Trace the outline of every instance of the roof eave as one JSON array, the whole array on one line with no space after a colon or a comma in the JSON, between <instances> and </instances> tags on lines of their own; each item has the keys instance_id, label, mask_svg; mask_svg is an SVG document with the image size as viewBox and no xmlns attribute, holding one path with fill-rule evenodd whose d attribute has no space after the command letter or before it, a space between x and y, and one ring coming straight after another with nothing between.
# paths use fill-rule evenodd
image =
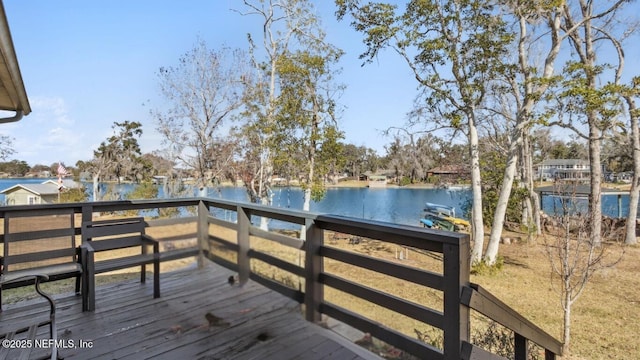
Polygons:
<instances>
[{"instance_id":1,"label":"roof eave","mask_svg":"<svg viewBox=\"0 0 640 360\"><path fill-rule=\"evenodd\" d=\"M16 111L16 116L4 119L0 119L0 122L5 122L18 121L24 115L28 115L31 110L23 80L21 74L13 42L6 15L3 3L0 1L0 110L12 111Z\"/></svg>"}]
</instances>

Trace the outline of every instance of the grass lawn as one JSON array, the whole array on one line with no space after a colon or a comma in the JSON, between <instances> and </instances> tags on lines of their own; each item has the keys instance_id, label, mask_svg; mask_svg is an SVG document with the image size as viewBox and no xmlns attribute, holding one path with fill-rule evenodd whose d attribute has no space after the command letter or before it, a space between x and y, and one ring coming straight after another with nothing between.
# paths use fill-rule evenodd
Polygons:
<instances>
[{"instance_id":1,"label":"grass lawn","mask_svg":"<svg viewBox=\"0 0 640 360\"><path fill-rule=\"evenodd\" d=\"M620 263L611 268L605 269L594 275L581 296L572 306L572 328L571 349L572 359L640 359L640 341L636 338L640 332L640 276L640 247L634 246L625 248L625 253ZM500 254L506 260L502 271L494 275L472 275L472 281L482 285L509 305L555 337L561 339L563 314L556 280L552 280L550 266L543 244L516 244L514 245L501 245Z\"/></svg>"}]
</instances>

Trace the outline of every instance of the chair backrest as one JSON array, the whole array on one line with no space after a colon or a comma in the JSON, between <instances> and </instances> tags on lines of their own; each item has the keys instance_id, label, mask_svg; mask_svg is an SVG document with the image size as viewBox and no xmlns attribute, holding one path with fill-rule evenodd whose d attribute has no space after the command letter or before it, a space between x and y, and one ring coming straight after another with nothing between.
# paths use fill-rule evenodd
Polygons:
<instances>
[{"instance_id":1,"label":"chair backrest","mask_svg":"<svg viewBox=\"0 0 640 360\"><path fill-rule=\"evenodd\" d=\"M75 262L77 258L75 235L75 215L72 209L44 209L44 210L4 212L3 247L3 272L7 272L63 263Z\"/></svg>"},{"instance_id":2,"label":"chair backrest","mask_svg":"<svg viewBox=\"0 0 640 360\"><path fill-rule=\"evenodd\" d=\"M122 239L122 246L127 246L125 239L131 239L131 244L139 244L139 239L141 235L145 234L145 230L146 224L143 217L136 217L134 218L130 218L83 222L81 231L83 243L118 239Z\"/></svg>"}]
</instances>

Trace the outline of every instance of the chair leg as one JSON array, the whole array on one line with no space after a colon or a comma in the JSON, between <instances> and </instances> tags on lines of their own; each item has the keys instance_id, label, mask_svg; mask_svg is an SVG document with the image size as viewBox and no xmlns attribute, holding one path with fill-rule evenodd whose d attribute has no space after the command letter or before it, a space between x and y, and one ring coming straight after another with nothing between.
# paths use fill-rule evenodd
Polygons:
<instances>
[{"instance_id":1,"label":"chair leg","mask_svg":"<svg viewBox=\"0 0 640 360\"><path fill-rule=\"evenodd\" d=\"M82 305L82 310L83 312L88 311L88 283L86 272L86 270L83 274L81 281L82 281L81 289Z\"/></svg>"},{"instance_id":2,"label":"chair leg","mask_svg":"<svg viewBox=\"0 0 640 360\"><path fill-rule=\"evenodd\" d=\"M79 276L76 276L75 291L76 295L79 295L81 292L81 280L82 276L81 275L77 275Z\"/></svg>"},{"instance_id":3,"label":"chair leg","mask_svg":"<svg viewBox=\"0 0 640 360\"><path fill-rule=\"evenodd\" d=\"M146 265L144 264L142 265L141 266L141 283L145 283L146 281Z\"/></svg>"},{"instance_id":4,"label":"chair leg","mask_svg":"<svg viewBox=\"0 0 640 360\"><path fill-rule=\"evenodd\" d=\"M92 276L88 276L86 282L87 286L85 298L86 305L84 311L94 311L95 309L95 286L94 279Z\"/></svg>"},{"instance_id":5,"label":"chair leg","mask_svg":"<svg viewBox=\"0 0 640 360\"><path fill-rule=\"evenodd\" d=\"M154 263L154 298L159 298L160 296L160 281L159 277L160 273L160 264L158 260L156 259Z\"/></svg>"},{"instance_id":6,"label":"chair leg","mask_svg":"<svg viewBox=\"0 0 640 360\"><path fill-rule=\"evenodd\" d=\"M93 251L87 251L85 254L85 262L83 266L83 274L84 278L83 285L83 290L84 294L83 297L83 311L95 311L95 268L94 255Z\"/></svg>"},{"instance_id":7,"label":"chair leg","mask_svg":"<svg viewBox=\"0 0 640 360\"><path fill-rule=\"evenodd\" d=\"M50 306L50 316L49 323L50 339L57 341L56 311L56 307L55 302L52 297L45 293L40 289L40 277L36 277L35 282L35 286L36 292L47 300ZM51 349L51 359L58 359L57 347L53 346Z\"/></svg>"}]
</instances>

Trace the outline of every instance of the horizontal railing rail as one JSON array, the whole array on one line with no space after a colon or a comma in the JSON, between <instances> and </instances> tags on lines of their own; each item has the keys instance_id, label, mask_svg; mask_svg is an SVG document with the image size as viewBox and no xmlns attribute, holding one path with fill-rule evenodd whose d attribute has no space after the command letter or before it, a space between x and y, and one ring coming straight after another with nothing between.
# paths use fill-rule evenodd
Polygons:
<instances>
[{"instance_id":1,"label":"horizontal railing rail","mask_svg":"<svg viewBox=\"0 0 640 360\"><path fill-rule=\"evenodd\" d=\"M401 350L421 358L444 359L458 359L476 356L499 358L470 343L470 310L473 309L513 331L515 339L516 359L526 359L526 342L531 341L545 348L545 358L550 359L562 354L562 344L480 287L469 282L469 235L339 216L327 215L207 198L190 198L186 199L164 199L0 207L0 219L6 212L19 213L54 213L71 209L84 221L93 220L94 213L173 208L191 208L191 215L175 219L151 219L146 222L152 227L194 224L186 234L166 237L167 240L197 239L200 263L207 258L236 272L241 283L252 280L305 304L305 315L308 321L320 321L323 314L356 328ZM324 240L327 231L386 242L419 251L438 254L436 258L441 259L441 272L425 270L327 245ZM442 348L424 342L393 329L362 314L330 302L325 296L325 289L337 290L441 330L443 335ZM436 309L363 284L338 274L325 271L325 263L327 259L381 274L443 293L441 307ZM302 261L296 264L252 246L252 239L262 239L301 252ZM302 279L298 289L252 270L252 261L258 261ZM302 229L302 238L263 229L255 225L259 217L282 221ZM214 215L221 210L234 215L231 220ZM223 236L222 229L236 231L232 238Z\"/></svg>"},{"instance_id":2,"label":"horizontal railing rail","mask_svg":"<svg viewBox=\"0 0 640 360\"><path fill-rule=\"evenodd\" d=\"M531 341L545 349L545 359L552 359L563 353L563 344L552 336L544 331L493 295L488 291L479 285L473 283L468 286L464 287L462 297L463 304L467 306L507 328L514 332L515 360L528 359L528 341Z\"/></svg>"},{"instance_id":3,"label":"horizontal railing rail","mask_svg":"<svg viewBox=\"0 0 640 360\"><path fill-rule=\"evenodd\" d=\"M209 257L225 264L231 269L248 275L244 276L306 304L308 320L317 321L320 314L325 314L419 357L436 358L469 358L480 356L490 359L499 357L477 347L469 342L469 309L476 310L513 331L515 339L516 359L526 359L526 340L532 341L545 349L546 358L551 359L562 354L561 344L539 328L532 327L530 331L521 331L517 323L503 320L517 315L517 319L525 319L501 302L501 311L480 305L480 297L489 293L483 289L471 295L467 294L475 285L469 283L469 237L464 234L428 230L420 228L330 215L324 215L280 209L264 208L256 204L237 204L238 222L232 223L209 216L208 223L235 229L238 233L238 242L220 239L213 235L208 235L208 239L238 254L238 262L232 263L213 254ZM444 274L414 268L397 263L323 245L323 231L332 231L353 236L380 240L401 246L442 254ZM435 310L323 271L321 263L323 259L330 259L376 272L436 290L444 292L444 311ZM401 333L352 311L343 308L324 299L324 287L330 287L432 326L444 331L444 345L442 350ZM304 268L251 248L248 242L249 236L260 237L296 249L303 249L308 253ZM276 281L261 276L249 270L250 259L259 260L297 276L307 279L304 292L284 286ZM306 241L261 229L251 224L248 219L257 215L306 226ZM219 207L217 201L205 201L209 207Z\"/></svg>"}]
</instances>

